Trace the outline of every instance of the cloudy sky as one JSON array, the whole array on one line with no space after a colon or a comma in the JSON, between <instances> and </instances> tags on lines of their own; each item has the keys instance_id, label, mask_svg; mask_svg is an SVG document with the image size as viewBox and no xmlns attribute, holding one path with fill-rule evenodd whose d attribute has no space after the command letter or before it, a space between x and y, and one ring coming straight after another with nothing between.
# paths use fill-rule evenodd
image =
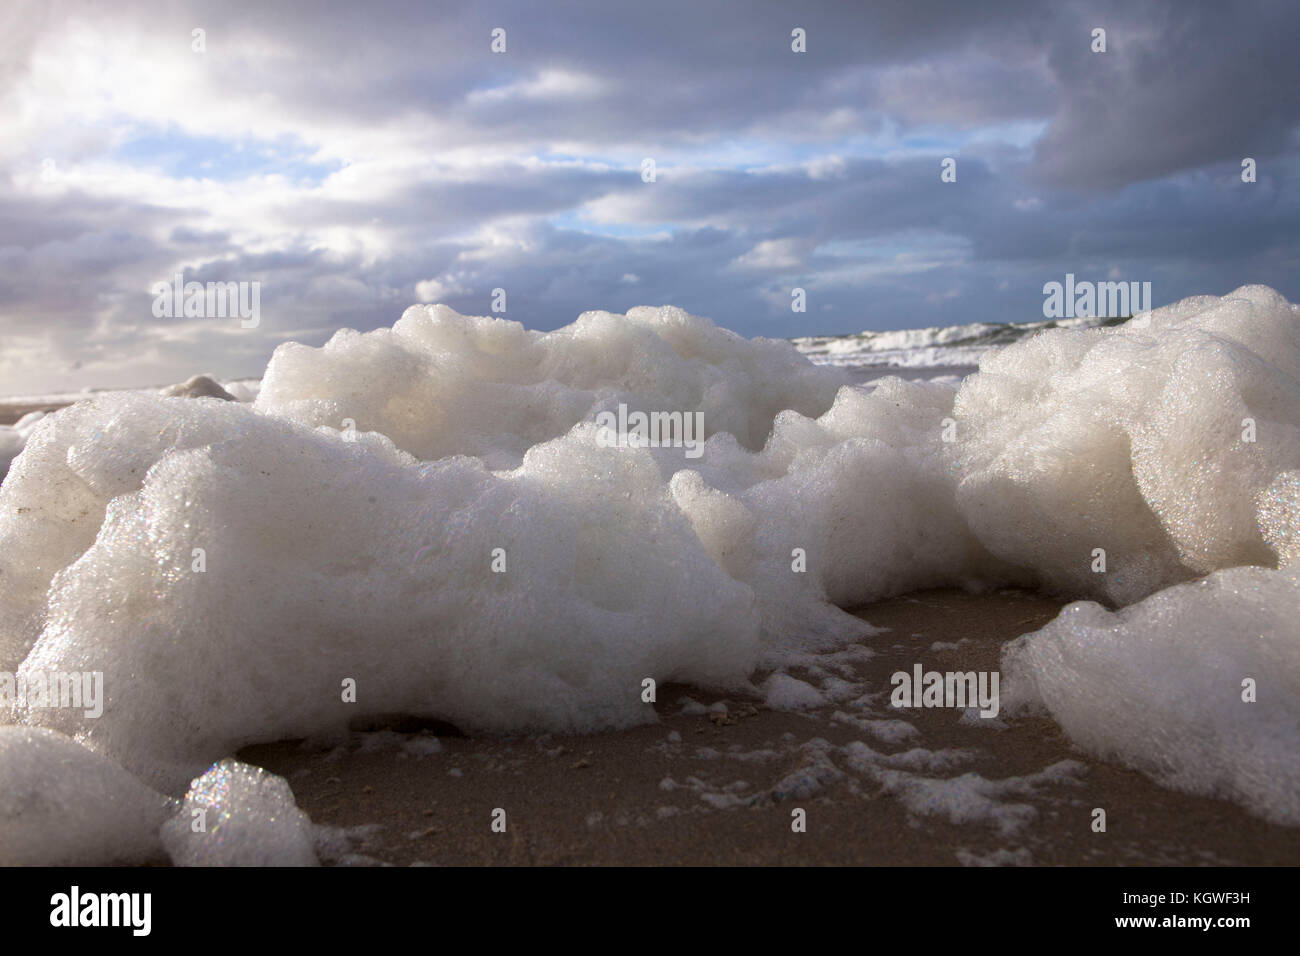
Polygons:
<instances>
[{"instance_id":1,"label":"cloudy sky","mask_svg":"<svg viewBox=\"0 0 1300 956\"><path fill-rule=\"evenodd\" d=\"M1300 300L1300 57L1300 5L1292 1L1155 3L872 0L860 3L556 2L78 2L5 0L0 22L0 394L165 383L205 370L223 376L258 375L277 342L322 343L335 328L389 326L412 302L445 302L463 313L490 314L493 288L507 290L507 318L550 330L589 310L673 303L747 335L785 336L1042 317L1043 284L1065 277L1151 281L1156 304L1260 281ZM182 269L187 280L260 282L261 324L248 330L236 319L155 318L151 288ZM791 312L791 288L807 290L807 312ZM957 182L940 182L943 158L956 158ZM1242 183L1242 158L1257 161L1257 182ZM793 28L806 30L806 53L791 51ZM1092 52L1094 28L1106 29L1106 53ZM506 52L492 52L493 29L505 29ZM644 159L655 160L655 182L642 181Z\"/></svg>"}]
</instances>

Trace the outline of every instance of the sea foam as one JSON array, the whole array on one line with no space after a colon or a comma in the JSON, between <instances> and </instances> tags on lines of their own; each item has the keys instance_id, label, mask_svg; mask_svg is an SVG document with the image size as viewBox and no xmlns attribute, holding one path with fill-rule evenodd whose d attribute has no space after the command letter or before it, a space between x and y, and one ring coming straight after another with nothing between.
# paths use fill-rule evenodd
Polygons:
<instances>
[{"instance_id":1,"label":"sea foam","mask_svg":"<svg viewBox=\"0 0 1300 956\"><path fill-rule=\"evenodd\" d=\"M1002 664L1009 678L1002 695L1008 710L1031 709L1048 711L1077 745L1105 758L1117 759L1143 770L1165 785L1204 795L1234 799L1269 820L1300 826L1300 759L1297 754L1300 719L1300 569L1273 570L1245 567L1221 570L1202 579L1163 590L1137 604L1113 613L1090 601L1070 605L1049 625L1006 646Z\"/></svg>"},{"instance_id":2,"label":"sea foam","mask_svg":"<svg viewBox=\"0 0 1300 956\"><path fill-rule=\"evenodd\" d=\"M21 452L27 440L39 421L43 419L46 413L39 411L33 411L22 416L12 425L0 425L0 480L2 480L14 458Z\"/></svg>"},{"instance_id":3,"label":"sea foam","mask_svg":"<svg viewBox=\"0 0 1300 956\"><path fill-rule=\"evenodd\" d=\"M96 396L39 421L0 489L0 671L104 673L103 716L9 700L0 721L50 731L88 757L61 761L30 742L0 751L0 859L32 857L14 833L60 825L4 797L14 778L60 787L114 765L149 793L180 799L194 779L247 743L337 733L359 715L405 713L433 716L472 732L595 731L655 720L640 694L644 677L748 692L753 671L874 633L843 609L922 587L1033 584L1119 606L1151 597L1157 620L1213 621L1177 679L1196 689L1266 665L1282 687L1300 686L1294 590L1276 567L1295 551L1300 435L1300 311L1271 290L1253 285L1224 297L1186 300L1119 327L1050 329L989 354L961 385L888 379L856 388L839 369L814 366L788 343L742 338L674 308L587 314L549 334L440 307L412 307L392 329L339 333L320 350L290 343L276 350L253 403L136 393ZM1292 820L1298 797L1270 796L1249 782L1268 769L1294 774L1296 735L1271 718L1225 706L1158 709L1170 740L1261 738L1246 767L1197 769L1196 751L1176 741L1154 756L1094 712L1132 687L1104 675L1178 656L1176 636L1149 647L1123 629L1082 656L1031 654L1013 659L1027 705L1047 706L1080 742L1148 769L1178 764L1169 783L1235 798L1275 819ZM621 404L640 411L702 412L707 441L698 460L679 448L606 447L594 417ZM1241 589L1175 585L1237 565L1259 565L1259 608L1237 612ZM1282 651L1252 658L1249 640L1266 618ZM192 855L171 838L178 861Z\"/></svg>"}]
</instances>

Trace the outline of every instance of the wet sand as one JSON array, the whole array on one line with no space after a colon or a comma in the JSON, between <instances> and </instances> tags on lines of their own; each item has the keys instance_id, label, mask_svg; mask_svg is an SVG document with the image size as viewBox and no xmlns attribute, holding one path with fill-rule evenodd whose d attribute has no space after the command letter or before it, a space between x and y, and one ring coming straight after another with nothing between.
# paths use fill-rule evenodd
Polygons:
<instances>
[{"instance_id":1,"label":"wet sand","mask_svg":"<svg viewBox=\"0 0 1300 956\"><path fill-rule=\"evenodd\" d=\"M806 712L770 711L757 699L727 698L726 713L683 713L683 698L714 706L719 696L687 687L659 687L656 724L593 736L469 739L443 727L394 722L326 751L292 741L247 748L238 756L288 778L299 804L318 825L358 829L323 855L324 862L457 865L601 864L1124 865L1207 864L1300 864L1300 831L1267 824L1230 803L1168 791L1135 771L1096 760L1075 750L1048 718L1015 718L1003 729L960 723L957 710L894 710L888 707L889 676L918 662L937 670L997 670L1002 643L1050 621L1062 603L1018 590L975 596L952 590L925 592L878 603L859 612L868 622L891 630L863 641L875 656L851 651L820 660L821 674L789 671L816 684L830 674L883 696L866 706L860 687L842 701ZM959 747L973 752L956 769L925 775L952 779L971 771L990 781L1031 776L1062 760L1083 765L1057 779L1013 785L984 803L949 802L939 790L905 801L876 775L857 772L843 748L857 740L882 753ZM863 719L901 718L914 725L920 736L890 743L864 728ZM1093 808L1106 809L1107 832L1092 832ZM795 808L806 811L806 832L791 831ZM506 832L492 832L493 810L505 810Z\"/></svg>"}]
</instances>

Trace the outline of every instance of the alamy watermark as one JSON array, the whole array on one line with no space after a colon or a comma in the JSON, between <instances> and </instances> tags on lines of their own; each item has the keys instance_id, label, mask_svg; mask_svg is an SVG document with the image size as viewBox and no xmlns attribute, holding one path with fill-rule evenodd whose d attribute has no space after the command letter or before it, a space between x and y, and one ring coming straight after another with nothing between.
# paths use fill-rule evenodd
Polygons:
<instances>
[{"instance_id":1,"label":"alamy watermark","mask_svg":"<svg viewBox=\"0 0 1300 956\"><path fill-rule=\"evenodd\" d=\"M130 928L135 937L149 936L151 931L152 894L148 892L112 893L82 892L79 886L73 884L67 893L57 893L50 897L51 910L49 921L51 926L59 928L100 927L117 927Z\"/></svg>"},{"instance_id":2,"label":"alamy watermark","mask_svg":"<svg viewBox=\"0 0 1300 956\"><path fill-rule=\"evenodd\" d=\"M917 662L911 673L900 671L891 675L891 683L894 687L891 696L891 705L896 708L922 708L941 707L965 709L978 706L981 718L996 718L999 712L999 684L1000 676L998 672L925 672L922 665Z\"/></svg>"},{"instance_id":3,"label":"alamy watermark","mask_svg":"<svg viewBox=\"0 0 1300 956\"><path fill-rule=\"evenodd\" d=\"M150 289L155 297L152 308L155 318L215 318L238 317L242 328L256 328L260 321L260 281L184 282L184 272L177 272L170 281L158 281Z\"/></svg>"},{"instance_id":4,"label":"alamy watermark","mask_svg":"<svg viewBox=\"0 0 1300 956\"><path fill-rule=\"evenodd\" d=\"M703 412L629 412L626 404L620 402L617 413L605 410L594 417L597 428L597 444L601 447L681 447L685 449L685 457L692 459L702 457L704 442Z\"/></svg>"},{"instance_id":5,"label":"alamy watermark","mask_svg":"<svg viewBox=\"0 0 1300 956\"><path fill-rule=\"evenodd\" d=\"M50 709L55 708L82 709L86 718L99 718L103 712L103 672L81 672L36 671L16 674L0 671L0 708L5 706L29 709Z\"/></svg>"},{"instance_id":6,"label":"alamy watermark","mask_svg":"<svg viewBox=\"0 0 1300 956\"><path fill-rule=\"evenodd\" d=\"M1043 285L1044 302L1043 315L1047 319L1086 317L1100 317L1117 318L1149 312L1151 308L1151 282L1089 281L1076 282L1074 273L1067 273L1064 283L1053 281Z\"/></svg>"}]
</instances>

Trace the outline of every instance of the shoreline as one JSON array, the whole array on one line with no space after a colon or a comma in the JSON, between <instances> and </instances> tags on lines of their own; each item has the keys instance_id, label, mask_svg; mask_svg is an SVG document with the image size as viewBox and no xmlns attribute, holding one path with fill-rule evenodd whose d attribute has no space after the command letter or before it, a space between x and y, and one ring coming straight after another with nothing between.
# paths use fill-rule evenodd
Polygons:
<instances>
[{"instance_id":1,"label":"shoreline","mask_svg":"<svg viewBox=\"0 0 1300 956\"><path fill-rule=\"evenodd\" d=\"M1016 718L1003 730L962 724L952 709L890 711L838 701L803 712L768 710L760 700L730 699L717 711L718 696L668 684L659 688L657 724L595 735L470 738L406 726L355 734L330 751L288 741L245 748L238 757L287 778L299 805L317 825L336 828L321 855L323 863L414 865L1293 865L1300 860L1300 830L1267 823L1228 802L1166 790L1138 772L1078 752L1049 717ZM887 631L863 642L875 655L841 652L826 659L846 681L888 698L889 674L919 661L942 669L997 670L1002 643L1048 622L1065 602L1021 590L978 595L944 589L917 593L869 605L858 615ZM939 772L855 768L856 743L884 756L919 748L970 753ZM490 818L497 807L506 810L507 832L493 833ZM1092 810L1107 810L1107 833L1092 832ZM792 833L792 809L806 810L807 832ZM899 735L890 718L901 717L918 733ZM683 697L702 705L682 710ZM794 677L817 678L792 668Z\"/></svg>"}]
</instances>

